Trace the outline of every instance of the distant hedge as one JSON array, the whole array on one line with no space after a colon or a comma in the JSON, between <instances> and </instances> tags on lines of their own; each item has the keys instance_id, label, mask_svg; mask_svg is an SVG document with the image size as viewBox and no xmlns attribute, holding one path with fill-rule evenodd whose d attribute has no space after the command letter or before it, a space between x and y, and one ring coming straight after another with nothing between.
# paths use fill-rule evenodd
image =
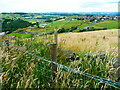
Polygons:
<instances>
[{"instance_id":1,"label":"distant hedge","mask_svg":"<svg viewBox=\"0 0 120 90\"><path fill-rule=\"evenodd\" d=\"M95 28L87 29L81 28L81 29L74 31L77 32L82 32L89 31L102 30L107 30L107 28Z\"/></svg>"},{"instance_id":2,"label":"distant hedge","mask_svg":"<svg viewBox=\"0 0 120 90\"><path fill-rule=\"evenodd\" d=\"M71 32L77 29L77 27L71 27L70 29L66 29L62 28L58 30L58 33Z\"/></svg>"}]
</instances>

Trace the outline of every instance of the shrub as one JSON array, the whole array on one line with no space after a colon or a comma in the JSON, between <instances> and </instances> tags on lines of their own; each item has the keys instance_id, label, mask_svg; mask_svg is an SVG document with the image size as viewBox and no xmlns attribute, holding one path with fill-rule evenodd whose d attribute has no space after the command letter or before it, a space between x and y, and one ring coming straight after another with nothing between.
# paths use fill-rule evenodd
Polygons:
<instances>
[{"instance_id":1,"label":"shrub","mask_svg":"<svg viewBox=\"0 0 120 90\"><path fill-rule=\"evenodd\" d=\"M60 30L59 28L58 33L63 33L67 31L63 28L61 29Z\"/></svg>"},{"instance_id":2,"label":"shrub","mask_svg":"<svg viewBox=\"0 0 120 90\"><path fill-rule=\"evenodd\" d=\"M72 32L72 31L77 29L77 27L70 27L72 28L68 31L71 32Z\"/></svg>"}]
</instances>

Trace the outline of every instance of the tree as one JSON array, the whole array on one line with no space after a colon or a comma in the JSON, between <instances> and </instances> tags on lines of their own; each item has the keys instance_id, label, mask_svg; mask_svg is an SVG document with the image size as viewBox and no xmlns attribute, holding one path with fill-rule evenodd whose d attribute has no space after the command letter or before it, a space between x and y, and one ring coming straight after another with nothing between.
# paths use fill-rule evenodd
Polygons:
<instances>
[{"instance_id":1,"label":"tree","mask_svg":"<svg viewBox=\"0 0 120 90\"><path fill-rule=\"evenodd\" d=\"M5 19L4 22L2 24L2 29L3 33L5 31L10 31L10 33L20 28L24 28L32 25L32 24L26 21L19 19L15 19L17 20L7 20L7 23Z\"/></svg>"},{"instance_id":2,"label":"tree","mask_svg":"<svg viewBox=\"0 0 120 90\"><path fill-rule=\"evenodd\" d=\"M39 29L39 22L36 22L36 25Z\"/></svg>"},{"instance_id":3,"label":"tree","mask_svg":"<svg viewBox=\"0 0 120 90\"><path fill-rule=\"evenodd\" d=\"M62 33L66 31L65 30L64 28L61 29L60 30L59 28L58 33Z\"/></svg>"}]
</instances>

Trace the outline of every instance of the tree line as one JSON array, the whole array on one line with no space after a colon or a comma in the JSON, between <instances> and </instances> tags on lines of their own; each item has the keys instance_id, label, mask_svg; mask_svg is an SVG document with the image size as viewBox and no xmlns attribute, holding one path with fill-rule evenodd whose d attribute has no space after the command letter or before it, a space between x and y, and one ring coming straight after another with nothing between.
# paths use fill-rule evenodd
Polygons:
<instances>
[{"instance_id":1,"label":"tree line","mask_svg":"<svg viewBox=\"0 0 120 90\"><path fill-rule=\"evenodd\" d=\"M5 19L2 23L2 32L4 32L9 31L10 33L20 28L25 28L30 26L34 27L33 26L37 24L35 23L33 24L27 21L25 21L21 19L14 19L16 20L10 19Z\"/></svg>"}]
</instances>

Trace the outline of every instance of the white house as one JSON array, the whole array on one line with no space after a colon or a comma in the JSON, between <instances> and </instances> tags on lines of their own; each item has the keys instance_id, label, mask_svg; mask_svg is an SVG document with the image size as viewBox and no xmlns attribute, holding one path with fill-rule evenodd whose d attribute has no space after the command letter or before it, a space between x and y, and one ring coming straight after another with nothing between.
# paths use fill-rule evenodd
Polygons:
<instances>
[{"instance_id":1,"label":"white house","mask_svg":"<svg viewBox=\"0 0 120 90\"><path fill-rule=\"evenodd\" d=\"M86 29L92 29L93 28L94 30L94 27L91 27L87 26L83 28Z\"/></svg>"},{"instance_id":2,"label":"white house","mask_svg":"<svg viewBox=\"0 0 120 90\"><path fill-rule=\"evenodd\" d=\"M102 18L101 20L103 21L106 20Z\"/></svg>"},{"instance_id":3,"label":"white house","mask_svg":"<svg viewBox=\"0 0 120 90\"><path fill-rule=\"evenodd\" d=\"M0 36L5 35L5 32L1 32L0 35Z\"/></svg>"},{"instance_id":4,"label":"white house","mask_svg":"<svg viewBox=\"0 0 120 90\"><path fill-rule=\"evenodd\" d=\"M71 19L74 20L78 20L76 19Z\"/></svg>"},{"instance_id":5,"label":"white house","mask_svg":"<svg viewBox=\"0 0 120 90\"><path fill-rule=\"evenodd\" d=\"M50 25L47 24L43 24L38 26L41 28L45 28L43 27L47 26L49 27Z\"/></svg>"}]
</instances>

